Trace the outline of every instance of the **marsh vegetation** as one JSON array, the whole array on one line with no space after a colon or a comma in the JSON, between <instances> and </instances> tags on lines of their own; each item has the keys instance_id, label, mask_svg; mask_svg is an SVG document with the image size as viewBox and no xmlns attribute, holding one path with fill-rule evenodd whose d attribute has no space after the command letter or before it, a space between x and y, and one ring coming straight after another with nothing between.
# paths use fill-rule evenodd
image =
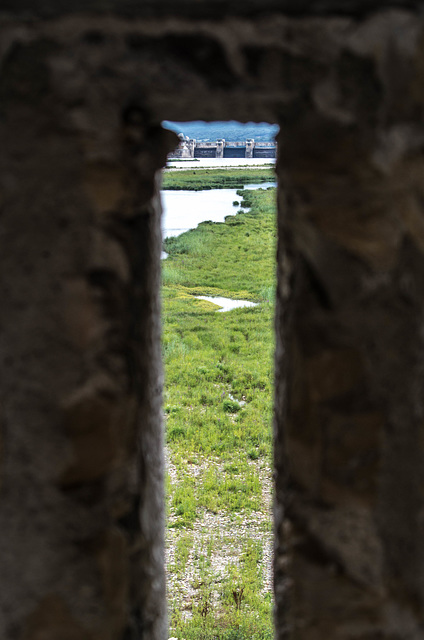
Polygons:
<instances>
[{"instance_id":1,"label":"marsh vegetation","mask_svg":"<svg viewBox=\"0 0 424 640\"><path fill-rule=\"evenodd\" d=\"M270 477L273 331L272 333L275 247L275 189L238 192L239 201L246 207L222 223L203 223L193 230L164 241L164 249L170 255L163 263L163 347L166 377L165 405L168 465L167 486L168 522L167 528L168 582L170 609L170 635L184 640L267 640L272 637ZM198 295L221 296L258 302L258 306L216 313L217 305L197 299ZM266 181L273 177L267 169Z\"/></svg>"},{"instance_id":2,"label":"marsh vegetation","mask_svg":"<svg viewBox=\"0 0 424 640\"><path fill-rule=\"evenodd\" d=\"M241 189L244 185L251 183L263 183L275 180L275 175L272 164L270 162L269 166L246 168L242 167L234 168L204 169L189 169L167 170L164 173L162 189L167 190L188 190L192 191L217 189L226 188L237 188Z\"/></svg>"}]
</instances>

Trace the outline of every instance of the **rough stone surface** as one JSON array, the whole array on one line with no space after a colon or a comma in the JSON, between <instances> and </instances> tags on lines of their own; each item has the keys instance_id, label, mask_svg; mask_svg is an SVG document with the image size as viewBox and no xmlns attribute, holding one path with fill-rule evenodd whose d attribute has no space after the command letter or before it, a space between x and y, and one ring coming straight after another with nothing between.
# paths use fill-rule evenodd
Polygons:
<instances>
[{"instance_id":1,"label":"rough stone surface","mask_svg":"<svg viewBox=\"0 0 424 640\"><path fill-rule=\"evenodd\" d=\"M423 95L421 84L423 24L409 15L395 12L376 16L361 24L333 23L315 70L308 66L309 81L288 121L282 123L278 173L284 201L280 223L280 266L276 402L277 539L276 568L277 602L277 637L314 640L320 638L389 638L418 640L424 635L423 528L423 339L422 335L424 259L417 222L422 219L422 183Z\"/></svg>"},{"instance_id":2,"label":"rough stone surface","mask_svg":"<svg viewBox=\"0 0 424 640\"><path fill-rule=\"evenodd\" d=\"M177 0L107 0L73 0L71 7L65 0L3 0L2 5L4 9L15 14L45 17L50 17L79 12L94 12L100 14L111 13L127 17L149 17L176 16L191 20L202 18L217 20L230 16L248 16L252 18L272 12L293 16L328 15L344 15L361 17L381 9L382 3L387 8L402 8L419 11L421 7L421 0L387 0L383 3L379 0L308 0Z\"/></svg>"},{"instance_id":3,"label":"rough stone surface","mask_svg":"<svg viewBox=\"0 0 424 640\"><path fill-rule=\"evenodd\" d=\"M331 2L296 4L303 17L293 17L293 3L242 3L196 2L197 13L184 17L193 3L139 3L129 20L121 2L89 5L105 15L83 14L77 1L72 12L47 0L35 4L3 4L0 16L0 259L1 263L0 348L1 365L0 434L0 637L8 640L163 640L167 637L163 561L163 514L159 279L160 247L158 173L177 137L160 129L161 119L231 119L279 122L279 226L275 414L275 548L276 638L292 640L421 640L424 636L424 398L423 289L424 284L423 101L424 19L415 12L353 1L333 13ZM412 10L417 3L396 3Z\"/></svg>"},{"instance_id":4,"label":"rough stone surface","mask_svg":"<svg viewBox=\"0 0 424 640\"><path fill-rule=\"evenodd\" d=\"M1 425L0 567L1 581L0 636L5 639L46 640L69 639L162 638L167 635L164 599L161 394L159 276L160 244L160 211L155 174L175 141L173 136L147 123L137 107L115 102L120 87L100 88L69 108L70 95L61 94L55 78L68 76L61 66L56 45L42 38L25 46L15 45L6 57L2 69L1 250L4 277L1 286L1 356L2 360Z\"/></svg>"}]
</instances>

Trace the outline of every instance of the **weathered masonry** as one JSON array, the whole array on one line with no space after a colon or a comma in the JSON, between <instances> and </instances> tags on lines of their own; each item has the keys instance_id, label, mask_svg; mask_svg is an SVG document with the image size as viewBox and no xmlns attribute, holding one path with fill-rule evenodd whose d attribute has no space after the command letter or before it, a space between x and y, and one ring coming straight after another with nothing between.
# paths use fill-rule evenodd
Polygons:
<instances>
[{"instance_id":1,"label":"weathered masonry","mask_svg":"<svg viewBox=\"0 0 424 640\"><path fill-rule=\"evenodd\" d=\"M248 139L244 142L232 141L228 141L224 139L219 139L215 142L198 142L193 139L184 138L179 135L180 141L178 147L169 154L168 158L245 158L249 159L256 158L275 158L277 145L273 142L257 142L253 139Z\"/></svg>"},{"instance_id":2,"label":"weathered masonry","mask_svg":"<svg viewBox=\"0 0 424 640\"><path fill-rule=\"evenodd\" d=\"M277 169L279 188L275 380L275 638L287 640L423 640L424 630L424 18L419 1L330 0L154 0L73 0L3 0L1 6L0 143L0 365L0 637L4 640L158 640L167 638L163 556L163 478L160 340L160 170L178 138L160 127L161 120L230 119L277 122L282 130Z\"/></svg>"}]
</instances>

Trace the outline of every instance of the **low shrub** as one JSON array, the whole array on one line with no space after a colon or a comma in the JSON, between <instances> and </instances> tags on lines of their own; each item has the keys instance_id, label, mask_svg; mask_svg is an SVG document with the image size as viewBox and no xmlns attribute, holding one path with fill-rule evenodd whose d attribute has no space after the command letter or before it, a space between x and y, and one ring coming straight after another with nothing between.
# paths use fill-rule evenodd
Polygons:
<instances>
[{"instance_id":1,"label":"low shrub","mask_svg":"<svg viewBox=\"0 0 424 640\"><path fill-rule=\"evenodd\" d=\"M240 404L236 401L231 400L229 399L225 399L223 403L223 408L225 412L233 413L237 413L241 408Z\"/></svg>"}]
</instances>

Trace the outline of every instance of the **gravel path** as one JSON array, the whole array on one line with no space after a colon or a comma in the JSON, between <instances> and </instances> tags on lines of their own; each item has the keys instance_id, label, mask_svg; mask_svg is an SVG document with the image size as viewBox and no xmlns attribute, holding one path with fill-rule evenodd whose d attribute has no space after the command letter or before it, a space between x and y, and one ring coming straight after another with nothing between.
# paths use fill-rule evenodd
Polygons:
<instances>
[{"instance_id":1,"label":"gravel path","mask_svg":"<svg viewBox=\"0 0 424 640\"><path fill-rule=\"evenodd\" d=\"M199 597L199 591L205 584L205 575L209 576L212 591L217 592L226 575L229 565L237 565L248 540L261 541L262 547L263 595L272 591L272 530L271 526L272 482L270 469L261 461L250 461L249 464L254 467L262 486L263 510L246 513L215 513L202 509L192 528L167 528L166 549L168 600L186 616L190 616L193 602ZM188 464L186 472L195 478L201 474L211 465L222 469L223 464L216 460L204 460L199 464ZM186 552L184 572L176 572L175 563L178 543L185 538ZM166 461L170 481L173 486L178 483L178 471L166 455ZM171 508L168 518L169 525L174 524L177 519ZM181 567L181 560L179 556L177 566Z\"/></svg>"}]
</instances>

